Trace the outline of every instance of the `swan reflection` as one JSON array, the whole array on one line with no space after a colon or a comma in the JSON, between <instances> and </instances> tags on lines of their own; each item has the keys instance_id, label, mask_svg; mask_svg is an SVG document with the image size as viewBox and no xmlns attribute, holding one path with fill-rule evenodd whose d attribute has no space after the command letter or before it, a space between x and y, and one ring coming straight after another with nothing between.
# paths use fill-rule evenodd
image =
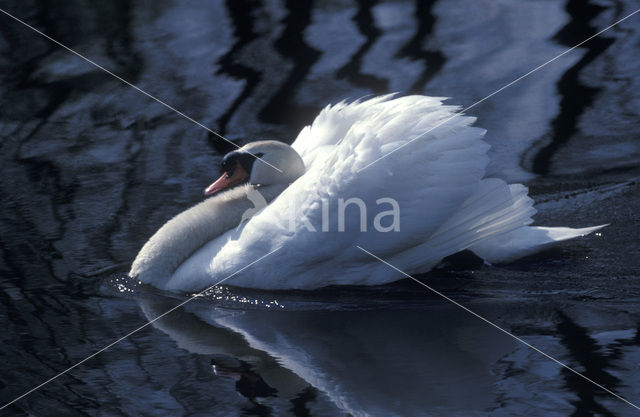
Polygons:
<instances>
[{"instance_id":1,"label":"swan reflection","mask_svg":"<svg viewBox=\"0 0 640 417\"><path fill-rule=\"evenodd\" d=\"M258 308L244 309L222 307L207 300L197 300L154 322L154 326L168 335L182 348L192 353L210 356L216 375L235 379L237 390L248 398L273 395L289 400L297 398L312 387L322 393L343 412L353 415L422 415L443 412L450 414L471 415L491 407L496 397L495 386L499 378L493 369L498 360L513 351L515 342L452 306L428 299L422 303L394 303L388 308L343 309L340 303L284 301L281 309ZM173 307L176 300L156 298L139 298L139 304L146 317L151 320Z\"/></svg>"}]
</instances>

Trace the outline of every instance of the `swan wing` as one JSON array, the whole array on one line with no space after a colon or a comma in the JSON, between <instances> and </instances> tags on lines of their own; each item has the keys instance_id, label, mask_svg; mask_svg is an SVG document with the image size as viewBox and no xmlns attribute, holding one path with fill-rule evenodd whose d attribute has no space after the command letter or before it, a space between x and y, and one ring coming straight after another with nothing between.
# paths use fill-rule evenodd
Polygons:
<instances>
[{"instance_id":1,"label":"swan wing","mask_svg":"<svg viewBox=\"0 0 640 417\"><path fill-rule=\"evenodd\" d=\"M485 172L488 146L482 139L485 130L470 126L476 119L456 113L459 107L442 104L443 99L423 96L384 97L326 107L311 124L303 129L292 146L301 154L307 168L306 173L291 185L270 204L238 229L229 232L201 248L178 269L166 285L167 289L198 289L225 277L269 252L278 249L266 259L229 280L227 284L260 288L313 288L333 284L376 284L397 279L386 267L359 250L360 246L380 256L390 258L419 246L438 230L476 190ZM419 268L438 261L428 257L422 262L417 254L409 264ZM366 210L363 223L362 210Z\"/></svg>"}]
</instances>

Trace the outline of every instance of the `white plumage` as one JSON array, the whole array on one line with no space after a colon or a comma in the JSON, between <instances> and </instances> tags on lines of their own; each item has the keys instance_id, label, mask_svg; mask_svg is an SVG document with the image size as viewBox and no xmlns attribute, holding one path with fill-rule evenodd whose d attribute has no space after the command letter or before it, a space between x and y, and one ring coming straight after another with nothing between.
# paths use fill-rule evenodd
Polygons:
<instances>
[{"instance_id":1,"label":"white plumage","mask_svg":"<svg viewBox=\"0 0 640 417\"><path fill-rule=\"evenodd\" d=\"M197 206L179 215L158 231L142 250L132 267L131 275L167 290L200 290L232 274L270 251L276 252L230 279L224 284L265 289L316 288L328 285L376 285L396 280L403 277L357 248L361 246L410 274L428 271L444 257L468 248L490 262L505 262L533 253L555 242L587 234L603 226L581 229L530 227L535 210L524 185L509 185L500 179L484 178L489 146L482 140L485 130L471 126L476 118L455 114L460 108L441 104L443 99L421 96L395 98L385 96L348 104L344 102L324 109L311 125L302 130L292 146L304 162L307 171L291 184L273 191L265 187L257 188L271 203L239 228L235 228L242 213L216 213L226 218L221 223L235 225L224 233L206 236L209 222L216 222L216 217L193 214L203 209ZM380 203L381 198L396 200L399 208L399 231L379 232L374 227L374 215L391 207ZM340 231L339 199L361 198L367 210L367 231L361 231L360 216L354 205L345 211L344 231ZM210 199L220 201L246 198L246 192L255 188L247 185ZM225 206L231 211L246 206L236 201ZM162 250L170 251L171 264L164 261ZM254 153L260 146L248 145ZM183 260L176 269L176 257Z\"/></svg>"}]
</instances>

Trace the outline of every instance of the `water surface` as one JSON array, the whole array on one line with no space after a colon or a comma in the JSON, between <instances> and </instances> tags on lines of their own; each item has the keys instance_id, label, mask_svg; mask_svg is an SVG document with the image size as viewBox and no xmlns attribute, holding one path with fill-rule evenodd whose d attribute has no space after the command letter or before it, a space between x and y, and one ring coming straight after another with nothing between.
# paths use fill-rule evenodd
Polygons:
<instances>
[{"instance_id":1,"label":"water surface","mask_svg":"<svg viewBox=\"0 0 640 417\"><path fill-rule=\"evenodd\" d=\"M8 415L77 415L514 416L632 416L636 410L414 283L403 281L377 288L332 288L311 292L261 292L224 287L189 304L3 410ZM452 97L451 103L468 106L637 8L633 1L366 1L162 1L134 2L5 2L1 7L240 144L257 138L291 141L324 105L344 99L396 91ZM201 191L217 173L216 165L230 145L3 15L0 19L0 167L0 238L1 399L4 404L184 300L189 294L167 294L134 284L123 276L139 248L163 222L201 199ZM469 111L488 132L492 174L527 183L538 204L537 224L580 227L611 222L600 234L566 243L554 251L506 266L488 266L463 256L448 261L420 279L631 401L640 402L640 288L639 277L640 77L638 20L636 16Z\"/></svg>"}]
</instances>

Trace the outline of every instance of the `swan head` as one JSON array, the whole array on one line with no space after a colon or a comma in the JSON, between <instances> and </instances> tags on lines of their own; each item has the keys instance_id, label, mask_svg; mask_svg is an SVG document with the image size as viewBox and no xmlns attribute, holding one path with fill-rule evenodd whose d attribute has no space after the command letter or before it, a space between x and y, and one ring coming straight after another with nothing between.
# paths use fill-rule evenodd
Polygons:
<instances>
[{"instance_id":1,"label":"swan head","mask_svg":"<svg viewBox=\"0 0 640 417\"><path fill-rule=\"evenodd\" d=\"M231 152L224 156L221 163L222 176L203 191L206 196L210 196L222 191L244 184L259 185L287 184L291 183L304 174L305 168L302 158L291 146L281 142L268 140L252 142L235 151Z\"/></svg>"}]
</instances>

